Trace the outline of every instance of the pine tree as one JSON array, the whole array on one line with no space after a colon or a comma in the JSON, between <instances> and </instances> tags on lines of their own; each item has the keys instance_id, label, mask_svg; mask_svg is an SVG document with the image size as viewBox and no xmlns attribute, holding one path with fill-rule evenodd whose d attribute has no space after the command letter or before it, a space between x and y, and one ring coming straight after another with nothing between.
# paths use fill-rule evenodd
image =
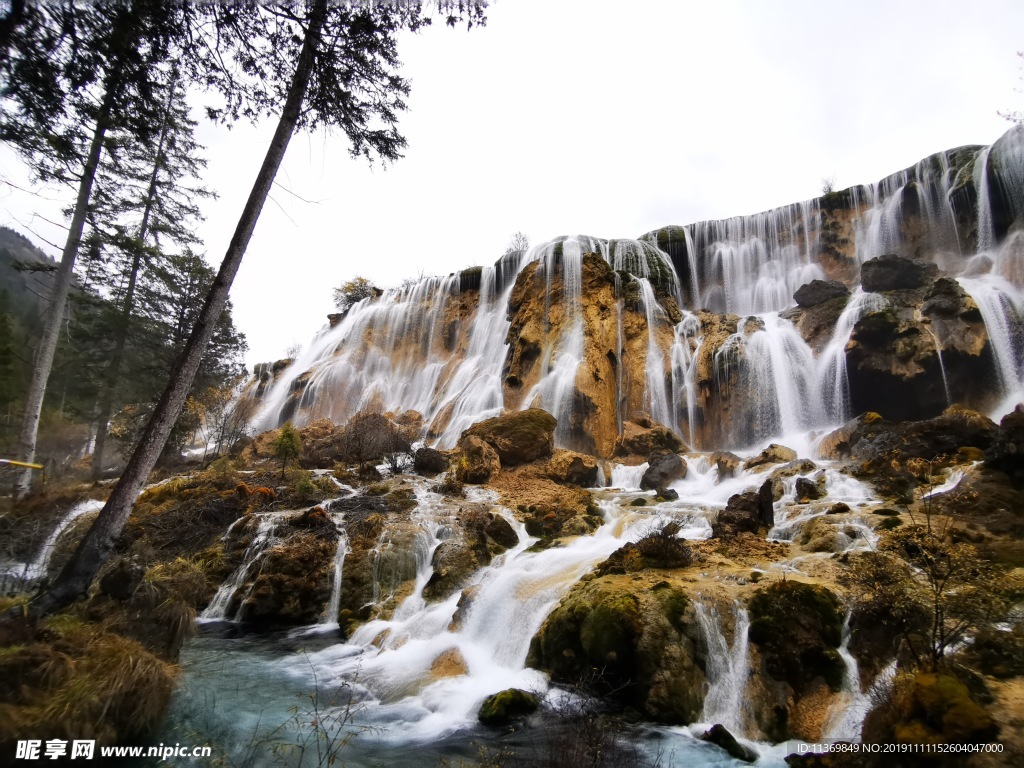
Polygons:
<instances>
[{"instance_id":1,"label":"pine tree","mask_svg":"<svg viewBox=\"0 0 1024 768\"><path fill-rule=\"evenodd\" d=\"M130 133L142 142L150 141L160 125L160 76L176 46L186 46L194 9L188 3L156 3L138 0L90 4L64 3L17 3L0 32L0 140L14 147L28 162L41 180L62 183L77 190L66 239L52 292L46 323L35 356L19 442L19 455L28 462L34 458L40 416L66 307L96 173L108 133L115 128ZM19 496L28 492L31 475L26 471L19 486Z\"/></svg>"},{"instance_id":2,"label":"pine tree","mask_svg":"<svg viewBox=\"0 0 1024 768\"><path fill-rule=\"evenodd\" d=\"M232 54L185 61L202 72L206 86L219 88L226 101L224 115L256 118L265 114L278 115L276 130L218 272L182 355L117 486L56 582L29 605L33 616L51 612L85 592L112 549L180 413L207 346L226 307L230 288L294 131L298 128L339 127L349 140L351 155L392 161L399 158L406 141L397 130L397 113L406 107L403 100L410 85L394 71L399 66L395 41L400 30L416 30L426 23L418 4L334 4L326 0L310 0L307 6L213 5L217 26L216 43ZM469 26L483 22L483 3L439 3L450 26L463 17Z\"/></svg>"},{"instance_id":3,"label":"pine tree","mask_svg":"<svg viewBox=\"0 0 1024 768\"><path fill-rule=\"evenodd\" d=\"M116 132L108 143L108 159L100 168L89 209L90 241L102 253L92 260L106 272L106 282L114 287L113 296L122 309L113 329L114 343L97 409L97 430L92 466L94 479L102 474L109 421L115 409L126 349L136 313L141 299L145 300L145 282L159 281L159 275L173 273L174 266L165 252L169 247L188 247L197 243L193 225L202 218L197 202L213 194L195 183L205 165L194 137L195 122L190 118L177 77L177 68L170 69L160 127L155 145L140 144L130 132ZM149 308L150 318L159 312ZM190 291L180 295L191 298Z\"/></svg>"},{"instance_id":4,"label":"pine tree","mask_svg":"<svg viewBox=\"0 0 1024 768\"><path fill-rule=\"evenodd\" d=\"M286 470L288 462L298 459L303 449L301 437L298 431L292 425L290 421L281 426L278 436L272 441L272 448L275 457L281 460L281 477L283 482L286 478Z\"/></svg>"}]
</instances>

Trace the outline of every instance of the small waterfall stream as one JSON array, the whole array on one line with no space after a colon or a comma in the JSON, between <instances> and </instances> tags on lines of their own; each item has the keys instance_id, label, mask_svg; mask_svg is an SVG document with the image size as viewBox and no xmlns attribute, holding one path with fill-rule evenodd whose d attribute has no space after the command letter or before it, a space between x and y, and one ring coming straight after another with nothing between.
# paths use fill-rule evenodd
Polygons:
<instances>
[{"instance_id":1,"label":"small waterfall stream","mask_svg":"<svg viewBox=\"0 0 1024 768\"><path fill-rule=\"evenodd\" d=\"M856 659L848 649L851 635L850 626L852 614L848 609L844 620L840 645L837 650L844 663L844 672L841 692L839 697L832 706L822 730L823 740L846 741L859 741L860 728L868 707L861 708L862 693L859 666Z\"/></svg>"},{"instance_id":2,"label":"small waterfall stream","mask_svg":"<svg viewBox=\"0 0 1024 768\"><path fill-rule=\"evenodd\" d=\"M230 617L228 611L233 597L249 577L260 562L260 557L275 541L273 534L277 525L287 513L277 512L254 513L258 516L258 523L252 539L245 551L241 563L220 587L211 601L199 616L199 620L210 621L239 620L243 600L239 601L239 606ZM225 537L232 535L236 526L246 523L246 518L240 518L228 531Z\"/></svg>"},{"instance_id":3,"label":"small waterfall stream","mask_svg":"<svg viewBox=\"0 0 1024 768\"><path fill-rule=\"evenodd\" d=\"M349 543L344 528L344 515L340 513L331 513L331 518L337 528L339 536L334 562L331 594L327 605L321 618L321 624L328 626L337 626L345 557L349 552Z\"/></svg>"},{"instance_id":4,"label":"small waterfall stream","mask_svg":"<svg viewBox=\"0 0 1024 768\"><path fill-rule=\"evenodd\" d=\"M35 577L45 577L51 559L53 555L60 537L74 522L84 515L97 512L104 506L105 501L89 499L78 503L61 519L42 546L33 561L29 566L29 570Z\"/></svg>"},{"instance_id":5,"label":"small waterfall stream","mask_svg":"<svg viewBox=\"0 0 1024 768\"><path fill-rule=\"evenodd\" d=\"M695 606L701 630L707 649L707 669L708 687L700 721L709 725L720 723L735 734L747 733L749 713L745 703L745 694L750 673L748 646L749 618L747 610L738 604L734 606L733 642L729 645L722 630L722 622L717 607L713 605L709 608L702 602L698 601Z\"/></svg>"},{"instance_id":6,"label":"small waterfall stream","mask_svg":"<svg viewBox=\"0 0 1024 768\"><path fill-rule=\"evenodd\" d=\"M13 577L29 582L45 578L58 543L63 534L79 519L88 514L98 512L104 505L104 500L86 499L75 504L63 515L38 549L30 562L9 563L3 566L3 573L9 574Z\"/></svg>"}]
</instances>

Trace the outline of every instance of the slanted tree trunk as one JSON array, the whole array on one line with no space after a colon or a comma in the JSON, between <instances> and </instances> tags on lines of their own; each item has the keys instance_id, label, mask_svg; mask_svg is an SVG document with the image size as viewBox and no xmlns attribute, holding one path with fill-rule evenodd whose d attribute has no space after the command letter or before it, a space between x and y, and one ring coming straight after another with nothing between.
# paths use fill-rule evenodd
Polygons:
<instances>
[{"instance_id":1,"label":"slanted tree trunk","mask_svg":"<svg viewBox=\"0 0 1024 768\"><path fill-rule=\"evenodd\" d=\"M109 118L109 100L110 92L108 88L108 100L97 121L79 185L75 206L66 241L51 293L46 323L35 355L19 441L19 458L28 463L34 462L39 424L46 389L66 311L74 264L77 257L92 188L100 158ZM27 469L21 474L15 496L21 500L31 489L32 469Z\"/></svg>"},{"instance_id":2,"label":"slanted tree trunk","mask_svg":"<svg viewBox=\"0 0 1024 768\"><path fill-rule=\"evenodd\" d=\"M74 554L53 585L30 603L28 611L35 616L50 613L69 603L87 591L97 572L109 556L139 494L162 451L170 432L182 409L207 344L227 303L229 291L300 116L327 12L327 0L316 0L286 99L275 133L217 275L183 352L172 371L171 378L144 431L140 441L113 492Z\"/></svg>"},{"instance_id":3,"label":"slanted tree trunk","mask_svg":"<svg viewBox=\"0 0 1024 768\"><path fill-rule=\"evenodd\" d=\"M161 168L161 159L170 124L170 111L176 87L172 84L157 146L155 159L148 187L127 286L120 318L116 332L115 346L105 374L97 421L97 431L93 455L91 473L94 481L102 477L103 461L116 388L120 373L134 306L135 291L145 245L149 232L149 221L156 201L159 175Z\"/></svg>"},{"instance_id":4,"label":"slanted tree trunk","mask_svg":"<svg viewBox=\"0 0 1024 768\"><path fill-rule=\"evenodd\" d=\"M116 58L113 67L104 80L104 90L91 142L84 162L75 204L66 241L51 293L47 319L34 359L31 380L27 394L18 450L23 461L31 463L35 458L39 424L45 393L65 315L74 266L81 241L84 224L107 130L110 125L115 102L122 87L125 74L123 60ZM138 28L129 24L120 39L124 51L134 50L140 34ZM31 489L32 470L26 469L21 476L15 493L16 499L22 499Z\"/></svg>"}]
</instances>

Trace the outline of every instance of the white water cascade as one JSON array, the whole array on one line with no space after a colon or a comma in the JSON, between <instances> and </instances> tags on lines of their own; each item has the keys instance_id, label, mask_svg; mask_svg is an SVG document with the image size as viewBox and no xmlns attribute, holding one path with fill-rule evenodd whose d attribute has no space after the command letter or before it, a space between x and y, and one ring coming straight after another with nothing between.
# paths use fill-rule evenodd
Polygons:
<instances>
[{"instance_id":1,"label":"white water cascade","mask_svg":"<svg viewBox=\"0 0 1024 768\"><path fill-rule=\"evenodd\" d=\"M692 444L711 439L700 430L717 423L706 382L696 382L702 331L697 309L756 317L763 330L740 332L716 353L720 362L747 377L749 396L731 425L717 431L715 448L743 448L798 432L835 426L851 417L845 354L853 324L883 301L858 290L857 264L888 252L926 258L961 278L981 309L998 363L1005 412L1021 395L1021 292L1024 288L1024 129L1017 127L989 147L964 147L935 154L880 181L752 215L657 230L638 240L562 237L504 257L493 266L422 280L360 302L318 335L299 359L263 387L261 427L326 417L341 425L362 408L397 414L412 410L423 416L422 438L442 448L452 447L464 429L509 407L541 406L558 418L557 446L574 448L580 417L593 407L579 393L580 382L591 373L582 364L594 352L614 360L615 426L642 414L669 427ZM509 299L518 276L531 264L548 287L546 310L552 332L539 340L539 376L525 393L503 379L510 352ZM815 355L792 325L775 314L793 305L793 292L809 280L839 277L856 289L825 347ZM597 253L614 270L620 293L631 279L640 285L640 299L628 308L620 295L615 305L602 308L617 339L601 350L591 348L593 315L581 312L582 256ZM624 328L624 316L638 309L646 319L646 345L627 344L638 332L634 319ZM633 398L623 379L625 370L640 371L643 392ZM671 298L682 314L671 335L660 331L673 314ZM645 358L629 363L620 356L628 353Z\"/></svg>"},{"instance_id":2,"label":"white water cascade","mask_svg":"<svg viewBox=\"0 0 1024 768\"><path fill-rule=\"evenodd\" d=\"M867 313L883 309L886 305L885 298L879 294L867 292L857 288L852 295L836 323L832 336L818 359L815 391L821 392L823 409L827 420L836 423L843 421L850 415L850 397L846 363L846 347L856 322Z\"/></svg>"},{"instance_id":3,"label":"white water cascade","mask_svg":"<svg viewBox=\"0 0 1024 768\"><path fill-rule=\"evenodd\" d=\"M74 522L85 515L99 511L103 506L105 502L101 500L87 499L72 506L58 522L39 549L32 561L21 566L9 568L8 572L21 576L27 580L41 579L46 577L50 562L56 549L59 539Z\"/></svg>"},{"instance_id":4,"label":"white water cascade","mask_svg":"<svg viewBox=\"0 0 1024 768\"><path fill-rule=\"evenodd\" d=\"M417 588L396 609L390 620L373 620L360 627L347 642L308 656L318 680L345 680L359 687L369 724L403 722L402 738L436 738L472 723L482 697L508 687L542 690L547 687L542 674L524 667L530 641L553 606L595 564L623 544L632 529L645 523L645 516L633 513L609 500L600 503L607 520L593 535L574 539L562 547L527 553L526 549L534 540L527 536L522 525L504 513L519 535L519 543L476 574L469 586L440 603L424 602L420 585L429 577L430 563L416 575ZM440 659L456 663L463 674L444 676L435 672ZM281 660L297 674L303 674L304 659Z\"/></svg>"},{"instance_id":5,"label":"white water cascade","mask_svg":"<svg viewBox=\"0 0 1024 768\"><path fill-rule=\"evenodd\" d=\"M992 274L969 278L963 277L958 279L965 290L977 303L989 334L989 343L994 357L998 384L999 402L992 415L997 419L1011 410L1017 403L1024 402L1024 286L1016 287L1000 276Z\"/></svg>"},{"instance_id":6,"label":"white water cascade","mask_svg":"<svg viewBox=\"0 0 1024 768\"><path fill-rule=\"evenodd\" d=\"M744 416L730 438L734 445L755 444L776 436L793 435L827 423L821 390L816 386L817 362L810 348L790 322L779 317L776 312L741 320L740 329L725 341L716 353L716 373L721 387L729 387L733 376L743 397L739 404Z\"/></svg>"},{"instance_id":7,"label":"white water cascade","mask_svg":"<svg viewBox=\"0 0 1024 768\"><path fill-rule=\"evenodd\" d=\"M844 741L859 741L861 725L868 707L861 708L862 693L859 666L857 661L848 648L851 636L850 625L852 613L848 609L844 620L840 645L837 650L844 663L844 670L842 686L839 697L832 705L822 731L823 740Z\"/></svg>"},{"instance_id":8,"label":"white water cascade","mask_svg":"<svg viewBox=\"0 0 1024 768\"><path fill-rule=\"evenodd\" d=\"M713 724L720 723L736 735L747 732L749 714L745 701L745 693L750 674L748 645L749 617L746 609L737 604L733 610L733 640L730 646L722 630L722 621L716 606L706 607L702 601L696 601L695 606L701 630L707 649L707 673L708 685L701 718L702 723Z\"/></svg>"},{"instance_id":9,"label":"white water cascade","mask_svg":"<svg viewBox=\"0 0 1024 768\"><path fill-rule=\"evenodd\" d=\"M277 512L257 513L258 523L252 539L243 555L242 562L220 587L212 600L200 615L199 619L205 621L241 620L241 604L244 600L239 601L239 608L229 617L228 612L233 597L257 566L263 553L276 541L273 535L276 527L287 513ZM224 538L231 536L235 528L248 521L244 516L234 523L228 530Z\"/></svg>"},{"instance_id":10,"label":"white water cascade","mask_svg":"<svg viewBox=\"0 0 1024 768\"><path fill-rule=\"evenodd\" d=\"M338 626L338 614L340 606L341 588L343 576L345 558L349 551L349 544L347 535L344 528L344 516L340 513L331 513L331 518L334 523L339 535L333 566L332 588L329 600L321 618L321 624L327 626Z\"/></svg>"}]
</instances>

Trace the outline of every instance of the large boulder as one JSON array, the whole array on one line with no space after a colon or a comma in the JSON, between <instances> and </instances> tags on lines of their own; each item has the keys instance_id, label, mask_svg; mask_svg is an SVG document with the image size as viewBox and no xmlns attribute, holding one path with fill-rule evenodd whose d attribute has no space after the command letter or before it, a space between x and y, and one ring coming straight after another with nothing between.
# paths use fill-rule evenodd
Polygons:
<instances>
[{"instance_id":1,"label":"large boulder","mask_svg":"<svg viewBox=\"0 0 1024 768\"><path fill-rule=\"evenodd\" d=\"M847 297L851 294L849 288L839 281L831 280L814 280L799 287L792 297L799 307L807 308L816 306L830 300L841 297Z\"/></svg>"},{"instance_id":2,"label":"large boulder","mask_svg":"<svg viewBox=\"0 0 1024 768\"><path fill-rule=\"evenodd\" d=\"M462 455L457 472L459 480L466 483L481 484L487 482L497 475L501 467L499 456L490 443L475 435L464 435L458 446Z\"/></svg>"},{"instance_id":3,"label":"large boulder","mask_svg":"<svg viewBox=\"0 0 1024 768\"><path fill-rule=\"evenodd\" d=\"M672 482L685 478L687 471L686 462L679 456L673 453L659 453L649 457L648 461L649 465L642 477L640 484L641 489L648 490L655 490L666 487Z\"/></svg>"},{"instance_id":4,"label":"large boulder","mask_svg":"<svg viewBox=\"0 0 1024 768\"><path fill-rule=\"evenodd\" d=\"M867 414L840 429L846 434L849 455L860 460L873 460L896 450L902 459L916 458L930 461L940 455L953 456L960 448L971 447L983 450L989 449L997 437L999 430L993 421L975 411L958 406L951 406L940 415L930 419L892 424L879 419L877 415ZM838 438L836 448L844 441Z\"/></svg>"},{"instance_id":5,"label":"large boulder","mask_svg":"<svg viewBox=\"0 0 1024 768\"><path fill-rule=\"evenodd\" d=\"M733 758L750 763L756 762L760 756L756 751L740 743L730 731L720 724L716 724L699 737L703 741L715 744L723 749Z\"/></svg>"},{"instance_id":6,"label":"large boulder","mask_svg":"<svg viewBox=\"0 0 1024 768\"><path fill-rule=\"evenodd\" d=\"M934 281L938 273L938 267L933 263L918 259L912 259L890 254L886 254L864 262L861 267L861 283L864 290L870 292L878 292L920 288Z\"/></svg>"},{"instance_id":7,"label":"large boulder","mask_svg":"<svg viewBox=\"0 0 1024 768\"><path fill-rule=\"evenodd\" d=\"M600 695L612 694L649 717L663 723L683 724L695 721L700 715L706 684L702 636L693 603L682 590L659 578L649 579L606 575L577 583L549 615L532 641L527 664L549 672L553 681L585 686Z\"/></svg>"},{"instance_id":8,"label":"large boulder","mask_svg":"<svg viewBox=\"0 0 1024 768\"><path fill-rule=\"evenodd\" d=\"M865 312L855 323L845 350L851 404L855 412L874 411L891 420L922 419L938 415L951 401L972 406L986 406L991 396L992 349L988 332L975 302L953 281L941 277L926 287L888 292L884 305Z\"/></svg>"},{"instance_id":9,"label":"large boulder","mask_svg":"<svg viewBox=\"0 0 1024 768\"><path fill-rule=\"evenodd\" d=\"M667 451L675 453L684 452L688 449L679 438L667 428L643 419L641 422L625 421L622 426L622 431L616 440L614 452L616 456L638 455L646 456L657 451Z\"/></svg>"},{"instance_id":10,"label":"large boulder","mask_svg":"<svg viewBox=\"0 0 1024 768\"><path fill-rule=\"evenodd\" d=\"M997 737L998 727L988 712L974 701L968 688L962 681L948 674L919 672L910 677L899 680L889 700L883 701L866 716L863 728L863 741L867 743L908 744L970 744L989 743Z\"/></svg>"},{"instance_id":11,"label":"large boulder","mask_svg":"<svg viewBox=\"0 0 1024 768\"><path fill-rule=\"evenodd\" d=\"M244 621L263 624L312 624L320 618L329 600L333 582L333 565L338 546L336 530L332 524L329 528L309 528L293 534L267 551L253 579L244 583L236 592L229 606L229 614L237 610ZM302 528L300 519L291 523L292 530Z\"/></svg>"},{"instance_id":12,"label":"large boulder","mask_svg":"<svg viewBox=\"0 0 1024 768\"><path fill-rule=\"evenodd\" d=\"M724 510L720 511L712 524L712 535L716 538L729 538L745 532L752 533L765 533L774 526L774 498L777 485L782 485L779 481L768 478L757 491L752 491L736 494L730 497Z\"/></svg>"},{"instance_id":13,"label":"large boulder","mask_svg":"<svg viewBox=\"0 0 1024 768\"><path fill-rule=\"evenodd\" d=\"M537 696L521 689L511 688L487 697L480 706L478 713L478 718L481 723L491 726L504 726L537 710L539 703Z\"/></svg>"},{"instance_id":14,"label":"large boulder","mask_svg":"<svg viewBox=\"0 0 1024 768\"><path fill-rule=\"evenodd\" d=\"M985 451L985 467L1005 472L1015 487L1024 489L1024 405L1017 405L1016 409L1002 418L998 431Z\"/></svg>"},{"instance_id":15,"label":"large boulder","mask_svg":"<svg viewBox=\"0 0 1024 768\"><path fill-rule=\"evenodd\" d=\"M421 447L415 451L413 467L416 471L422 473L436 474L445 471L448 467L449 462L447 456L437 449L426 447Z\"/></svg>"},{"instance_id":16,"label":"large boulder","mask_svg":"<svg viewBox=\"0 0 1024 768\"><path fill-rule=\"evenodd\" d=\"M795 498L798 503L803 503L820 499L824 495L823 491L822 484L811 479L803 477L798 477L795 482Z\"/></svg>"},{"instance_id":17,"label":"large boulder","mask_svg":"<svg viewBox=\"0 0 1024 768\"><path fill-rule=\"evenodd\" d=\"M965 311L970 308L976 309L976 305L957 280L947 277L940 277L930 286L925 294L921 309L921 314L928 315L951 316Z\"/></svg>"},{"instance_id":18,"label":"large boulder","mask_svg":"<svg viewBox=\"0 0 1024 768\"><path fill-rule=\"evenodd\" d=\"M552 456L546 463L541 472L542 476L564 485L575 485L583 487L591 487L596 485L598 477L598 464L594 457L565 450L555 450Z\"/></svg>"},{"instance_id":19,"label":"large boulder","mask_svg":"<svg viewBox=\"0 0 1024 768\"><path fill-rule=\"evenodd\" d=\"M758 590L749 604L750 622L749 639L759 647L766 671L775 680L786 683L799 694L817 678L822 678L834 692L841 688L846 665L837 651L841 641L843 621L839 599L825 587L794 581L778 581Z\"/></svg>"},{"instance_id":20,"label":"large boulder","mask_svg":"<svg viewBox=\"0 0 1024 768\"><path fill-rule=\"evenodd\" d=\"M461 434L460 445L468 437L475 437L487 443L496 453L502 465L511 466L527 463L551 455L553 448L553 441L557 420L547 412L536 408L509 413L477 423Z\"/></svg>"},{"instance_id":21,"label":"large boulder","mask_svg":"<svg viewBox=\"0 0 1024 768\"><path fill-rule=\"evenodd\" d=\"M733 453L726 451L715 451L708 456L708 461L716 467L719 481L734 477L736 470L739 469L743 462L742 458Z\"/></svg>"},{"instance_id":22,"label":"large boulder","mask_svg":"<svg viewBox=\"0 0 1024 768\"><path fill-rule=\"evenodd\" d=\"M778 444L772 443L759 454L747 461L744 465L745 469L750 469L775 463L787 463L797 460L797 453L793 450L789 448Z\"/></svg>"}]
</instances>

